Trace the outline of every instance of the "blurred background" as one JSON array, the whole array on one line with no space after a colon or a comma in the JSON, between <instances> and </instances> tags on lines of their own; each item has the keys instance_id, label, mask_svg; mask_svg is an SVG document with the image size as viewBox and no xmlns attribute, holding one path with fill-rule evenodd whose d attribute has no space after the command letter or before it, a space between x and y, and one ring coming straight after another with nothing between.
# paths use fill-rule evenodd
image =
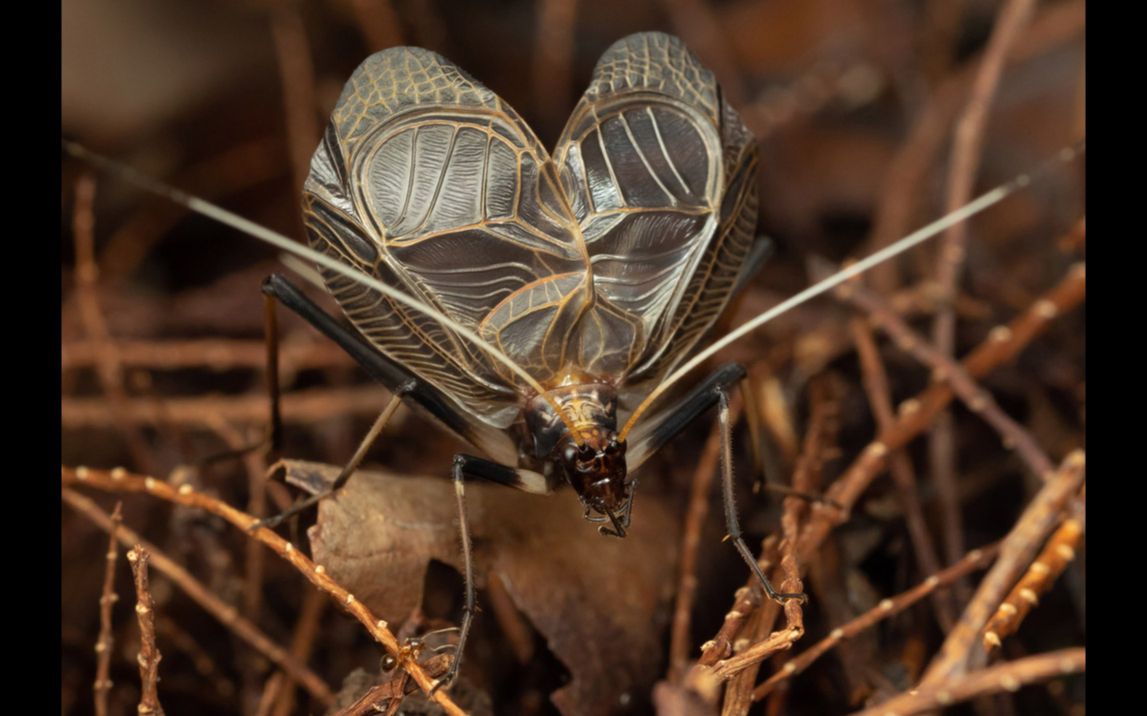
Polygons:
<instances>
[{"instance_id":1,"label":"blurred background","mask_svg":"<svg viewBox=\"0 0 1147 716\"><path fill-rule=\"evenodd\" d=\"M839 262L883 246L944 213L955 130L1004 2L981 0L517 0L466 3L443 0L62 0L62 102L64 136L290 236L301 237L298 201L311 154L346 79L368 53L402 44L433 48L509 101L551 148L603 50L625 34L654 29L679 35L709 69L760 141L760 231L774 239L778 250L724 324L733 326L809 284L809 257ZM260 280L282 266L271 249L70 159L62 160L62 462L169 476L176 467L257 440L266 428ZM324 627L305 644L304 658L335 692L356 667L376 674L379 653L357 625L314 600L296 576L211 520L131 499L124 504L125 523L152 539L281 643L294 643L301 620ZM957 302L957 357L1029 305L1082 257L1083 169L1080 163L1062 168L970 223L966 268ZM986 120L974 194L987 190L1084 137L1084 3L1080 0L1039 1L1014 39ZM846 307L825 297L729 349L724 358L741 360L781 416L768 421L771 463L784 482L795 463L808 415L809 382L832 381L841 429L822 482L829 483L874 434ZM303 714L324 711L314 694L269 684L276 672L160 577L154 577L164 648L161 689L167 713ZM342 464L385 402L387 393L306 326L284 317L283 362L288 456ZM1027 426L1055 461L1083 443L1083 323L1067 316L1015 363L985 381L1008 413ZM909 687L943 635L927 603L872 635L870 668L828 656L767 713L841 713ZM815 597L807 619L810 637L925 577L888 478L883 478L840 534L839 584L849 585L836 613ZM90 713L104 536L74 511L63 509L62 714ZM1000 538L1036 489L1020 464L974 416L956 410L961 529L967 548ZM546 694L569 680L571 666L547 651L547 635L530 632L540 656L526 664L497 649L504 620L485 616L468 667L497 713L552 713ZM711 506L690 654L719 627L744 569L721 543L720 507ZM925 334L936 311L935 251L924 247L872 273L867 281ZM459 446L403 411L368 462L411 474L446 475L444 456ZM1083 641L1082 558L1021 633L1016 648L1035 651ZM255 513L278 510L292 495L249 460L226 463L196 475L197 485ZM642 488L683 514L693 468L710 428L706 419L647 469ZM125 713L138 699L130 575L119 574L111 712ZM981 708L998 713L1082 713L1082 681L1033 688ZM882 341L894 404L927 386L930 371ZM435 565L427 579L427 620L455 620L460 580L449 567ZM940 512L923 439L910 450L928 517ZM776 526L776 511L741 500L752 546ZM612 709L640 714L653 711L652 679ZM941 565L954 560L938 522L930 520ZM650 674L665 674L665 655L647 655ZM93 493L105 510L115 501Z\"/></svg>"}]
</instances>

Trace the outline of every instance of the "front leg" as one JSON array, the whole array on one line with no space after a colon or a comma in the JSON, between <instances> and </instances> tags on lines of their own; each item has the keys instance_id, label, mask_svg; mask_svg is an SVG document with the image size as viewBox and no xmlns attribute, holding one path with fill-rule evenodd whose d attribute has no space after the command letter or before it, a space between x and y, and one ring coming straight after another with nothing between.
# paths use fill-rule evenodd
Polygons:
<instances>
[{"instance_id":1,"label":"front leg","mask_svg":"<svg viewBox=\"0 0 1147 716\"><path fill-rule=\"evenodd\" d=\"M467 515L465 496L465 477L488 480L525 491L545 494L552 491L556 484L539 474L529 471L509 467L481 458L464 454L455 454L453 462L452 474L457 503L464 566L465 602L456 653L447 673L435 683L434 690L443 687L450 688L458 673L475 612L477 611L471 538Z\"/></svg>"},{"instance_id":2,"label":"front leg","mask_svg":"<svg viewBox=\"0 0 1147 716\"><path fill-rule=\"evenodd\" d=\"M729 417L729 408L727 390L724 386L718 386L715 391L718 404L721 439L721 460L723 497L728 536L745 562L761 583L769 598L782 604L789 600L796 599L803 603L807 601L807 596L803 593L793 593L777 592L761 569L757 561L748 548L743 539L736 511L734 495L734 476L732 464L732 433Z\"/></svg>"},{"instance_id":3,"label":"front leg","mask_svg":"<svg viewBox=\"0 0 1147 716\"><path fill-rule=\"evenodd\" d=\"M720 367L668 409L658 414L649 427L634 436L630 451L633 458L631 471L687 427L714 405L718 406L722 444L721 462L724 505L728 536L749 568L761 583L766 594L772 599L781 603L791 599L806 600L804 593L782 593L775 590L744 542L735 508L732 457L732 428L729 422L728 392L746 377L745 369L739 364L731 363Z\"/></svg>"}]
</instances>

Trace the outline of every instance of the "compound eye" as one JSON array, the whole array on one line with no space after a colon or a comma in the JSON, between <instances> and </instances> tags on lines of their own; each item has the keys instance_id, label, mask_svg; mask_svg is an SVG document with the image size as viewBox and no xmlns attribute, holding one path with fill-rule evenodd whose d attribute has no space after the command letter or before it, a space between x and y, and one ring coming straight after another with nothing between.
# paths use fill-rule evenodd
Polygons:
<instances>
[{"instance_id":1,"label":"compound eye","mask_svg":"<svg viewBox=\"0 0 1147 716\"><path fill-rule=\"evenodd\" d=\"M621 451L621 447L619 443L613 438L606 446L604 451L607 456L614 457L618 455Z\"/></svg>"},{"instance_id":2,"label":"compound eye","mask_svg":"<svg viewBox=\"0 0 1147 716\"><path fill-rule=\"evenodd\" d=\"M572 442L566 445L563 451L563 460L567 463L573 463L579 456L579 448Z\"/></svg>"}]
</instances>

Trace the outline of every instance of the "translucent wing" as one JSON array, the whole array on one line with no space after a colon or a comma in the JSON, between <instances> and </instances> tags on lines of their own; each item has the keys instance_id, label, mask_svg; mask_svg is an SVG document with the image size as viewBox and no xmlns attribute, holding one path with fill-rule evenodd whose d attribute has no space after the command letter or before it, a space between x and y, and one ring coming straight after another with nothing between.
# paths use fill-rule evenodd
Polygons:
<instances>
[{"instance_id":1,"label":"translucent wing","mask_svg":"<svg viewBox=\"0 0 1147 716\"><path fill-rule=\"evenodd\" d=\"M524 122L497 96L437 54L417 48L394 48L369 57L349 79L315 156L304 189L304 217L311 245L428 303L500 347L536 377L544 379L586 352L592 330L634 333L633 328L594 300L587 252L550 158ZM447 327L336 274L325 273L325 282L354 325L379 349L443 391L465 412L493 427L504 428L518 418L520 388L509 371ZM501 458L501 446L490 455Z\"/></svg>"},{"instance_id":2,"label":"translucent wing","mask_svg":"<svg viewBox=\"0 0 1147 716\"><path fill-rule=\"evenodd\" d=\"M725 307L752 245L756 211L756 145L737 115L722 99L715 79L677 38L658 33L644 33L620 39L600 58L591 84L571 116L555 153L564 187L590 252L596 293L641 322L644 339L626 372L630 385L663 375L693 347Z\"/></svg>"}]
</instances>

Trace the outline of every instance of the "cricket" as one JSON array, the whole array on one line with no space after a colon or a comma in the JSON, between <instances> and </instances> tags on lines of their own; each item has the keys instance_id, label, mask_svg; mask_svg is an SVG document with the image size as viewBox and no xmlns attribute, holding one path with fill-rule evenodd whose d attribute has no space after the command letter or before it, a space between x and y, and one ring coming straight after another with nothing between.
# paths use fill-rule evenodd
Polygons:
<instances>
[{"instance_id":1,"label":"cricket","mask_svg":"<svg viewBox=\"0 0 1147 716\"><path fill-rule=\"evenodd\" d=\"M619 35L601 49L564 115L548 103L521 116L499 93L499 80L444 50L381 41L386 23L359 6L352 22L372 45L315 122L288 107L288 127L297 219L281 231L67 130L62 146L75 288L64 299L63 530L104 535L107 563L89 601L97 658L64 667L93 686L64 696L76 709L112 713L125 701L153 711L252 713L646 713L702 707L746 714L759 701L787 700L798 713L928 708L1015 690L1021 714L1074 701L1084 651L1054 630L1045 656L1009 649L1030 619L1080 600L1084 508L1082 424L1065 406L1083 395L1071 376L1084 289L1082 201L1061 201L1046 219L991 220L1079 182L1085 135L1069 123L994 180L977 177L993 110L1005 117L1009 73L1071 52L1083 19L1069 2L1038 10L1004 1L974 59L922 66L946 81L921 106L921 121L952 125L948 166L921 129L888 164L887 183L898 191L925 190L896 182L931 171L944 204L887 193L865 243L830 212L812 247L793 248L802 223L771 223L774 146L822 113L906 91L903 84L874 89L875 64L817 66L786 91L749 100L727 53L687 25ZM210 292L158 312L134 305L141 338L129 338L102 266L125 288L132 275L174 259L166 282L208 257L132 248L136 237L177 226L184 211L198 231L225 232L238 254L212 253L225 267L258 261L238 308L221 313ZM899 630L925 634L932 647L901 687L860 668L857 656L880 647L867 625L903 612ZM283 78L299 78L303 14L287 6L268 11ZM109 240L100 201L132 194L156 203ZM210 635L185 627L190 612L236 631L236 670L221 669ZM535 92L544 98L545 74L568 87L579 44L539 53ZM979 236L1036 233L1048 247L1040 263L1004 243L979 249ZM209 324L227 317L234 337L161 338L164 323ZM835 660L837 687L810 701L797 686ZM135 649L136 685L120 689L114 643ZM542 1L537 22L570 33L582 24ZM1018 359L1035 366L1026 377L997 385L991 371ZM1027 346L1055 340L1069 347L1044 367ZM1007 484L1029 497L967 512ZM734 593L716 613L704 611L721 584ZM900 577L884 585L875 564L899 564ZM114 597L149 607L129 620ZM181 383L206 387L205 397L176 395ZM862 573L869 596L841 590ZM64 553L65 586L80 547ZM971 438L989 443L975 457L963 451ZM177 697L197 677L212 685ZM238 168L265 149L235 155ZM1021 411L1015 381L1028 381ZM301 135L315 137L304 163ZM426 32L426 12L408 20Z\"/></svg>"}]
</instances>

